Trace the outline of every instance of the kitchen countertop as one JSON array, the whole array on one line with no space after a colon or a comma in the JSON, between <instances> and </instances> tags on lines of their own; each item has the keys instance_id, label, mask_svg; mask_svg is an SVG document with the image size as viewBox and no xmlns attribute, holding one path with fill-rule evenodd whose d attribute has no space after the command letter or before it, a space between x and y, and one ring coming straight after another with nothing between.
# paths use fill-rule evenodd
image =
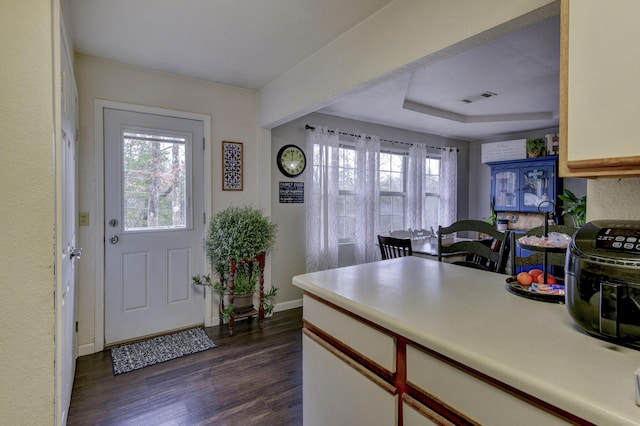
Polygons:
<instances>
[{"instance_id":1,"label":"kitchen countertop","mask_svg":"<svg viewBox=\"0 0 640 426\"><path fill-rule=\"evenodd\" d=\"M444 355L540 399L592 422L603 425L640 425L640 407L635 404L635 372L640 366L640 351L628 348L588 336L578 328L569 315L565 305L536 301L514 295L505 289L506 275L472 269L413 256L300 275L293 278L293 284L310 293L335 304Z\"/></svg>"}]
</instances>

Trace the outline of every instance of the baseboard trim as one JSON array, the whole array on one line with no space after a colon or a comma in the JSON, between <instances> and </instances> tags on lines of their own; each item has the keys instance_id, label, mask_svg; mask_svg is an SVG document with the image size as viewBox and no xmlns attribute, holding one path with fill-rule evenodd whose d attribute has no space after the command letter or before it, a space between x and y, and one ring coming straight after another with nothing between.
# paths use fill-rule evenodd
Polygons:
<instances>
[{"instance_id":1,"label":"baseboard trim","mask_svg":"<svg viewBox=\"0 0 640 426\"><path fill-rule=\"evenodd\" d=\"M273 313L298 308L303 306L303 299L302 298L298 299L275 304L274 308ZM219 325L219 316L215 316L212 320L212 325ZM272 315L265 315L267 318ZM223 322L226 323L226 320Z\"/></svg>"},{"instance_id":2,"label":"baseboard trim","mask_svg":"<svg viewBox=\"0 0 640 426\"><path fill-rule=\"evenodd\" d=\"M278 312L298 308L303 306L303 298L298 299L276 304L274 307L274 312ZM95 353L95 343L90 343L78 346L78 357ZM212 325L217 325L219 322L219 317L213 317Z\"/></svg>"},{"instance_id":3,"label":"baseboard trim","mask_svg":"<svg viewBox=\"0 0 640 426\"><path fill-rule=\"evenodd\" d=\"M93 343L89 343L91 344L86 344L78 346L78 353L77 355L78 357L95 353L95 344Z\"/></svg>"},{"instance_id":4,"label":"baseboard trim","mask_svg":"<svg viewBox=\"0 0 640 426\"><path fill-rule=\"evenodd\" d=\"M302 298L294 300L288 301L281 303L276 304L274 308L274 312L284 311L287 310L302 307L303 305L303 300Z\"/></svg>"}]
</instances>

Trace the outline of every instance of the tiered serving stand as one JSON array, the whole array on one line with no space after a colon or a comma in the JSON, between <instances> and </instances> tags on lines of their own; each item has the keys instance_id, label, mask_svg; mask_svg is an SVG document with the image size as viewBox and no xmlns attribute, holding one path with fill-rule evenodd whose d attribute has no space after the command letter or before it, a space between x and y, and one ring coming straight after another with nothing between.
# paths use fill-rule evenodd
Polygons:
<instances>
[{"instance_id":1,"label":"tiered serving stand","mask_svg":"<svg viewBox=\"0 0 640 426\"><path fill-rule=\"evenodd\" d=\"M552 294L541 292L541 285L548 286L548 253L562 253L566 252L566 248L558 247L541 246L526 244L516 241L517 245L521 248L532 251L543 253L543 284L534 283L530 286L521 286L517 281L515 276L508 278L506 288L511 292L520 296L536 300L555 303L564 303L565 299L564 290L564 280L558 278L556 285L560 287L556 290L563 290L558 294ZM548 220L545 213L543 239L548 237ZM550 203L556 205L551 201L543 201L542 203ZM549 220L553 218L553 210L550 214ZM538 209L541 209L539 204Z\"/></svg>"}]
</instances>

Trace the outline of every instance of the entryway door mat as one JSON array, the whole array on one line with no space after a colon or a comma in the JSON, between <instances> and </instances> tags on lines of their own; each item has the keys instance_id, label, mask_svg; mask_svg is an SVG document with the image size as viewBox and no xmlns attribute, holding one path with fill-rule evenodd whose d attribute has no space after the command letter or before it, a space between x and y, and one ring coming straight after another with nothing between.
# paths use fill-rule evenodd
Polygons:
<instances>
[{"instance_id":1,"label":"entryway door mat","mask_svg":"<svg viewBox=\"0 0 640 426\"><path fill-rule=\"evenodd\" d=\"M207 336L203 328L195 328L187 330L115 347L110 349L114 376L188 355L217 347L213 341Z\"/></svg>"}]
</instances>

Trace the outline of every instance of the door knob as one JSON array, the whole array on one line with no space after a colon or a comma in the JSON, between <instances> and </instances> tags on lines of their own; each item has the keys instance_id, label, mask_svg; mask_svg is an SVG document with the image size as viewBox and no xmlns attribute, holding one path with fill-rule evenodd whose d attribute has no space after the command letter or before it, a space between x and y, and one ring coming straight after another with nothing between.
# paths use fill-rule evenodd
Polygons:
<instances>
[{"instance_id":1,"label":"door knob","mask_svg":"<svg viewBox=\"0 0 640 426\"><path fill-rule=\"evenodd\" d=\"M115 244L119 241L119 237L116 235L112 235L110 238L110 240L111 244Z\"/></svg>"},{"instance_id":2,"label":"door knob","mask_svg":"<svg viewBox=\"0 0 640 426\"><path fill-rule=\"evenodd\" d=\"M82 254L82 248L72 248L70 251L70 258L73 259L74 257L78 259L80 259Z\"/></svg>"}]
</instances>

